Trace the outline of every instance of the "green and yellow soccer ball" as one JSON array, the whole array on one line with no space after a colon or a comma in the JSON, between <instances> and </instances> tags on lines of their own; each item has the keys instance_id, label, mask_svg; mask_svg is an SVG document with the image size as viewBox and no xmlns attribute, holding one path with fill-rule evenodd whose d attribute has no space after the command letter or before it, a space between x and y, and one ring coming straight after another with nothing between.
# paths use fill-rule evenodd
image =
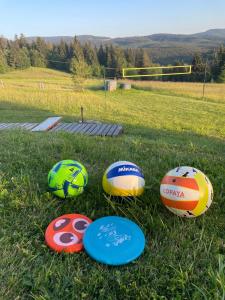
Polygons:
<instances>
[{"instance_id":1,"label":"green and yellow soccer ball","mask_svg":"<svg viewBox=\"0 0 225 300\"><path fill-rule=\"evenodd\" d=\"M68 198L75 197L83 193L84 189L88 182L88 175L86 170L84 166L80 163L74 160L63 160L54 165L50 171L48 175L48 182L49 190L55 195L61 198Z\"/></svg>"}]
</instances>

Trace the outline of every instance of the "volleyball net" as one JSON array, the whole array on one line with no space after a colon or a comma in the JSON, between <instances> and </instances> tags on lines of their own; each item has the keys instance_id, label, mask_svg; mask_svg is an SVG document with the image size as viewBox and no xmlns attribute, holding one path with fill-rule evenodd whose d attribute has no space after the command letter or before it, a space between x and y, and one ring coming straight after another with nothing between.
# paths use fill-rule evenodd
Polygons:
<instances>
[{"instance_id":1,"label":"volleyball net","mask_svg":"<svg viewBox=\"0 0 225 300\"><path fill-rule=\"evenodd\" d=\"M184 75L191 74L192 72L192 66L190 65L182 65L178 66L159 66L153 67L127 68L123 68L122 71L122 77L125 78L147 77L152 77L167 76Z\"/></svg>"}]
</instances>

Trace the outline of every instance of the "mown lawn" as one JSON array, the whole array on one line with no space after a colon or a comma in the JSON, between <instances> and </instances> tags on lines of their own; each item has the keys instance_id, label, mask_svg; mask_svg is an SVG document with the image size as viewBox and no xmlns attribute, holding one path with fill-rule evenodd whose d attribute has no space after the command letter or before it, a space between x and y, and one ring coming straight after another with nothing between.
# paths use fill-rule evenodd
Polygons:
<instances>
[{"instance_id":1,"label":"mown lawn","mask_svg":"<svg viewBox=\"0 0 225 300\"><path fill-rule=\"evenodd\" d=\"M105 96L104 91L89 88L83 93L76 92L71 89L71 79L67 74L41 69L31 69L26 71L14 72L1 76L5 88L0 86L0 122L38 122L51 115L62 115L66 121L79 120L80 105L84 107L86 119L119 123L124 126L125 133L117 138L88 137L63 133L32 133L20 131L0 131L0 138L0 272L0 299L131 299L225 299L225 137L225 99L215 92L214 97L204 100L191 94L184 96L174 95L173 87L167 84L166 94L157 89L147 90L118 91ZM102 216L115 214L128 217L138 223L144 230L147 242L144 254L136 261L126 266L118 267L110 267L94 262L84 253L71 255L54 253L44 244L44 231L52 219L63 214L75 212L87 215L94 220ZM205 215L195 219L183 219L172 214L160 203L159 192L160 181L166 172L179 165L191 165L205 172L212 182L215 194L213 204ZM101 185L102 175L107 166L117 160L127 160L137 163L144 171L146 182L146 190L144 195L132 202L121 204L112 201L104 195ZM54 198L47 190L47 173L55 162L68 158L78 160L86 166L89 174L89 183L86 192L77 198L65 201ZM44 82L44 89L40 89L39 82ZM90 82L89 86L102 83Z\"/></svg>"}]
</instances>

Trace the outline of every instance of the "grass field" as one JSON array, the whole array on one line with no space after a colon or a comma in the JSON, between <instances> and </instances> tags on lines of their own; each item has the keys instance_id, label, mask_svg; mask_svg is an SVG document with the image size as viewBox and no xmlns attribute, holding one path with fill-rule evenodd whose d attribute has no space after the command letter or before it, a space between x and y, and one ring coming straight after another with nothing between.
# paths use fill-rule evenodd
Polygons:
<instances>
[{"instance_id":1,"label":"grass field","mask_svg":"<svg viewBox=\"0 0 225 300\"><path fill-rule=\"evenodd\" d=\"M116 91L105 96L104 92L95 88L102 83L90 81L84 93L73 91L70 76L64 73L41 69L30 69L10 73L0 76L0 122L38 122L51 115L62 115L66 121L79 120L80 105L84 107L85 119L119 123L124 126L125 133L117 138L88 137L63 133L30 133L17 130L0 132L0 254L0 299L33 299L37 300L52 299L200 299L225 299L225 156L225 85L209 85L210 92L205 100L193 92L198 90L198 84L181 84L152 82L145 84L145 91L139 88L145 83L136 83L140 87L130 91ZM147 243L144 254L136 261L124 267L110 267L96 263L84 253L71 255L65 254L55 254L44 244L44 231L52 219L63 214L77 212L87 215L93 219L108 215L117 215L126 216L139 224L145 233ZM159 197L160 181L167 171L179 165L189 165L198 168L207 174L213 185L215 194L213 203L207 214L195 219L182 219L170 213L161 203ZM107 166L116 160L128 160L137 163L144 171L146 182L146 190L143 196L133 202L122 205L111 201L104 195L101 185L102 175ZM64 201L54 198L47 190L47 173L55 162L66 158L76 159L85 165L89 174L89 184L87 190L79 198ZM44 89L40 89L40 82L44 82Z\"/></svg>"}]
</instances>

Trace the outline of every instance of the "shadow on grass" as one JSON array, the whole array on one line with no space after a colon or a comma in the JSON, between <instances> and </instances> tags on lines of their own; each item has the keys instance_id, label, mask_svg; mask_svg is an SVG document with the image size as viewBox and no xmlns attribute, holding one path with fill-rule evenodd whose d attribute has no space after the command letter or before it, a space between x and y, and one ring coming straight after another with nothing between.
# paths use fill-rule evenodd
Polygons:
<instances>
[{"instance_id":1,"label":"shadow on grass","mask_svg":"<svg viewBox=\"0 0 225 300\"><path fill-rule=\"evenodd\" d=\"M86 86L85 88L86 90L95 91L104 91L105 90L104 83L103 81L102 84L94 85Z\"/></svg>"},{"instance_id":2,"label":"shadow on grass","mask_svg":"<svg viewBox=\"0 0 225 300\"><path fill-rule=\"evenodd\" d=\"M0 101L0 122L3 123L7 123L9 122L16 123L31 122L29 123L37 122L41 122L45 120L45 119L49 117L56 116L56 113L46 109L42 109L34 107L7 101ZM80 120L82 116L78 115L76 117L68 115L64 115L60 114L63 118L64 123L65 122L76 122Z\"/></svg>"},{"instance_id":3,"label":"shadow on grass","mask_svg":"<svg viewBox=\"0 0 225 300\"><path fill-rule=\"evenodd\" d=\"M52 116L52 113L48 110L43 109L41 110L37 108L31 107L24 105L12 102L4 101L0 101L0 122L37 122L41 121L49 116Z\"/></svg>"},{"instance_id":4,"label":"shadow on grass","mask_svg":"<svg viewBox=\"0 0 225 300\"><path fill-rule=\"evenodd\" d=\"M192 131L185 131L179 132L172 130L150 128L145 126L122 123L125 132L120 136L114 138L108 137L93 137L82 135L63 132L36 133L20 132L22 139L14 139L14 145L10 140L14 135L14 131L7 132L1 131L1 135L5 137L3 143L7 149L16 148L18 143L18 148L27 155L35 156L35 150L40 149L37 157L46 151L47 155L44 161L47 166L46 170L57 161L63 159L77 157L88 164L96 166L97 170L102 165L102 173L108 165L117 160L128 160L133 161L140 165L151 181L151 176L158 178L162 177L166 171L179 165L189 165L201 169L213 178L221 178L225 172L225 161L224 157L225 149L225 144L224 140L214 137L210 137L197 134ZM46 118L55 114L47 110L36 109L13 103L0 102L0 122L37 122L42 121ZM63 121L68 121L74 119L71 115L65 115ZM26 173L27 169L22 163L22 172ZM36 168L42 173L41 165L37 164ZM223 170L218 174L218 169ZM19 156L16 157L19 161Z\"/></svg>"},{"instance_id":5,"label":"shadow on grass","mask_svg":"<svg viewBox=\"0 0 225 300\"><path fill-rule=\"evenodd\" d=\"M201 145L203 148L208 147L208 149L213 149L224 150L225 141L219 138L202 135L196 133L190 130L179 131L164 129L157 129L139 125L133 125L121 122L120 123L124 128L124 132L122 136L117 138L120 142L124 141L135 141L135 138L144 141L142 142L153 141L157 142L159 141L170 144L175 146L177 145L181 147L193 143L192 147ZM55 116L55 114L49 110L32 107L21 104L5 101L0 101L0 122L37 122L42 121L46 118L51 116ZM71 122L76 121L81 117L78 115L76 120L74 120L74 116L66 114L63 117L63 121ZM99 122L114 123L113 120L98 120ZM107 139L112 140L109 136ZM106 138L101 138L104 140ZM89 137L90 139L93 137Z\"/></svg>"}]
</instances>

